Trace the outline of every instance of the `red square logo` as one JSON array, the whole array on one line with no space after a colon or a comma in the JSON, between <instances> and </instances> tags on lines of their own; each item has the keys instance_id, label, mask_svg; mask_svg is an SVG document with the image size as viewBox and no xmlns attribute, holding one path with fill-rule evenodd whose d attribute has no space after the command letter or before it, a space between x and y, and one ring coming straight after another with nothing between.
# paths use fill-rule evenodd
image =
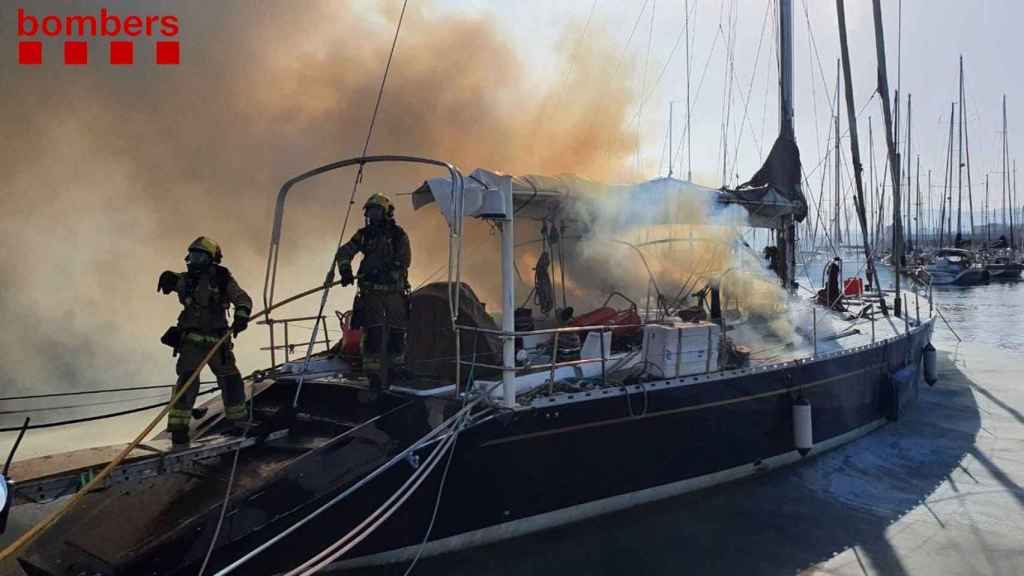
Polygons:
<instances>
[{"instance_id":1,"label":"red square logo","mask_svg":"<svg viewBox=\"0 0 1024 576\"><path fill-rule=\"evenodd\" d=\"M67 65L84 65L88 63L88 46L86 42L78 41L65 41L64 46L64 63Z\"/></svg>"},{"instance_id":2,"label":"red square logo","mask_svg":"<svg viewBox=\"0 0 1024 576\"><path fill-rule=\"evenodd\" d=\"M109 47L109 58L110 64L117 65L129 65L133 64L133 42L127 41L111 41Z\"/></svg>"},{"instance_id":3,"label":"red square logo","mask_svg":"<svg viewBox=\"0 0 1024 576\"><path fill-rule=\"evenodd\" d=\"M179 64L179 42L175 41L158 41L156 44L156 63L162 65L175 65Z\"/></svg>"},{"instance_id":4,"label":"red square logo","mask_svg":"<svg viewBox=\"0 0 1024 576\"><path fill-rule=\"evenodd\" d=\"M38 41L22 41L18 43L18 63L24 65L40 65L42 62L42 43Z\"/></svg>"}]
</instances>

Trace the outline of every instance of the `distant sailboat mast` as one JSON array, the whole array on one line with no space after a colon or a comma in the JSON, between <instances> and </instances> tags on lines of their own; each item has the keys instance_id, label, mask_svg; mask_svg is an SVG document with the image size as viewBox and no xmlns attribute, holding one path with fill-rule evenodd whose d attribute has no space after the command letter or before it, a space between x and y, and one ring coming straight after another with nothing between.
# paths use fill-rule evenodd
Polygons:
<instances>
[{"instance_id":1,"label":"distant sailboat mast","mask_svg":"<svg viewBox=\"0 0 1024 576\"><path fill-rule=\"evenodd\" d=\"M966 160L967 184L967 192L970 230L969 228L970 241L973 245L975 229L973 202L973 189L971 171L971 162L968 131L966 126L962 126L964 138L964 149ZM966 106L964 86L963 59L961 54L960 61L960 78L961 122L966 115Z\"/></svg>"}]
</instances>

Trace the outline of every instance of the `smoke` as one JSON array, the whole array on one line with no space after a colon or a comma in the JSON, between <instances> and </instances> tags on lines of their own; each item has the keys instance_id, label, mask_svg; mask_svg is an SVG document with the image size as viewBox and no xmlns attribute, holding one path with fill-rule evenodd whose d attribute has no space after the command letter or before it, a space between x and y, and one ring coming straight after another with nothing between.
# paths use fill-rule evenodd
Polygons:
<instances>
[{"instance_id":1,"label":"smoke","mask_svg":"<svg viewBox=\"0 0 1024 576\"><path fill-rule=\"evenodd\" d=\"M0 388L6 393L173 383L173 358L157 339L180 309L174 297L156 294L156 280L162 269L182 270L186 245L199 235L210 235L223 246L226 264L259 305L275 190L288 178L313 167L360 153L401 2L193 2L100 2L49 3L28 9L38 14L97 14L102 7L119 14L176 14L181 22L181 66L153 66L149 40L136 41L136 65L119 67L106 64L105 43L94 39L88 67L64 67L60 62L61 39L45 39L43 66L0 65L0 131L5 134L0 155L0 267L0 317L5 321L0 336ZM631 82L610 78L606 65L613 53L608 33L595 24L579 48L550 55L561 62L558 77L536 77L490 18L439 13L427 2L412 2L407 12L369 152L410 154L450 160L465 168L484 166L513 173L580 173L596 178L622 177L621 163L635 142L623 127L632 98ZM286 295L322 282L345 214L353 177L351 170L298 187L290 197L277 295ZM413 283L423 280L445 260L443 224L437 215L413 213L399 193L410 191L424 178L438 173L421 169L368 166L357 203L373 191L390 192L414 244ZM243 373L268 364L265 327L253 326L236 347ZM15 5L0 7L0 33L6 46L16 43ZM328 309L348 309L352 290L336 290ZM346 237L361 224L357 204ZM469 235L486 241L486 230L477 226ZM309 314L313 303L307 300L296 314Z\"/></svg>"},{"instance_id":2,"label":"smoke","mask_svg":"<svg viewBox=\"0 0 1024 576\"><path fill-rule=\"evenodd\" d=\"M748 327L731 334L738 343L757 350L767 347L770 340L800 343L804 338L793 329L801 323L788 311L786 294L774 273L767 269L764 259L744 242L741 229L749 225L746 211L739 206L718 204L716 191L689 183L665 178L633 186L613 188L602 194L591 194L575 205L569 217L582 225L583 234L572 244L572 265L566 285L576 301L585 302L584 310L602 304L607 293L620 292L636 302L641 309L658 310L687 308L698 305L697 293L710 284L719 286L726 316L741 320Z\"/></svg>"}]
</instances>

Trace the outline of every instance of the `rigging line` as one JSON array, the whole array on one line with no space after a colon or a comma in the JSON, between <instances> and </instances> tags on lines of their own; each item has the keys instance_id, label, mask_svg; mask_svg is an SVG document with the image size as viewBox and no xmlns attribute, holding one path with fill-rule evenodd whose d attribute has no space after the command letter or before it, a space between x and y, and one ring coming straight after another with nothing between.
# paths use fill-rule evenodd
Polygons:
<instances>
[{"instance_id":1,"label":"rigging line","mask_svg":"<svg viewBox=\"0 0 1024 576\"><path fill-rule=\"evenodd\" d=\"M71 409L118 404L151 400L164 397L164 395L150 395L142 397L94 402L71 405L41 407L13 410L0 411L0 415L5 415L44 412Z\"/></svg>"},{"instance_id":2,"label":"rigging line","mask_svg":"<svg viewBox=\"0 0 1024 576\"><path fill-rule=\"evenodd\" d=\"M375 103L361 157L365 157L369 146L382 100L391 65L396 49L405 12L408 4L408 0L404 0L396 27L395 32ZM360 163L354 179L352 189L337 244L337 249L342 246L360 182L362 181L364 165ZM319 324L317 324L311 333L303 363L303 369L299 376L293 401L293 407L297 407L306 373L318 332ZM324 286L318 311L317 317L322 316L334 278L336 262L334 253L331 258L329 269L325 277Z\"/></svg>"},{"instance_id":3,"label":"rigging line","mask_svg":"<svg viewBox=\"0 0 1024 576\"><path fill-rule=\"evenodd\" d=\"M868 107L878 94L875 90L870 97L865 102L856 116L859 120L866 111ZM808 171L808 176L813 176L825 163L829 153L826 151L826 157L821 159L809 173ZM840 139L847 137L849 133L849 127L847 126L841 133Z\"/></svg>"},{"instance_id":4,"label":"rigging line","mask_svg":"<svg viewBox=\"0 0 1024 576\"><path fill-rule=\"evenodd\" d=\"M726 36L725 63L725 74L723 84L722 107L722 119L720 127L720 149L722 156L722 175L721 186L725 187L728 183L728 176L726 167L728 154L728 128L730 121L732 87L731 72L734 60L735 40L735 0L729 2L728 31ZM725 7L723 2L723 13Z\"/></svg>"},{"instance_id":5,"label":"rigging line","mask_svg":"<svg viewBox=\"0 0 1024 576\"><path fill-rule=\"evenodd\" d=\"M814 119L813 123L816 137L817 153L820 158L822 151L822 145L819 124L819 115L817 97L817 85L814 68L814 56L812 43L810 34L807 34L807 51L809 63L808 69L810 73L810 82L812 93L812 102L814 113L813 117ZM805 17L807 14L806 1L804 0ZM809 19L807 15L807 25L810 26Z\"/></svg>"},{"instance_id":6,"label":"rigging line","mask_svg":"<svg viewBox=\"0 0 1024 576\"><path fill-rule=\"evenodd\" d=\"M0 401L11 401L33 399L70 396L87 395L105 393L124 392L146 390L174 388L177 385L153 385L147 386L101 389L55 393L48 393L32 395L5 397L0 398ZM214 384L214 381L198 382L199 385L205 385Z\"/></svg>"},{"instance_id":7,"label":"rigging line","mask_svg":"<svg viewBox=\"0 0 1024 576\"><path fill-rule=\"evenodd\" d=\"M358 526L347 533L344 537L298 567L289 572L284 576L309 576L323 569L353 548L371 534L396 511L400 508L430 474L436 466L444 452L451 449L461 429L461 420L452 426L448 436L440 441L430 454L427 459L405 483L382 506L378 508Z\"/></svg>"},{"instance_id":8,"label":"rigging line","mask_svg":"<svg viewBox=\"0 0 1024 576\"><path fill-rule=\"evenodd\" d=\"M456 437L452 439L452 444L448 451L448 455L445 466L443 470L439 485L438 490L429 524L426 532L418 550L416 555L402 576L409 576L419 560L435 524L446 482L454 454L458 431L456 431Z\"/></svg>"},{"instance_id":9,"label":"rigging line","mask_svg":"<svg viewBox=\"0 0 1024 576\"><path fill-rule=\"evenodd\" d=\"M781 63L777 52L775 49L776 42L770 42L769 47L770 60L774 60L776 64L775 68L770 68L765 76L765 84L764 93L762 99L762 105L760 137L760 143L758 153L759 157L765 158L766 153L763 146L765 140L765 136L767 121L767 107L773 70L779 70ZM773 30L778 30L777 15L777 10L772 9L771 15L773 26ZM774 0L770 0L770 5L775 6ZM817 126L815 121L815 127L817 131Z\"/></svg>"},{"instance_id":10,"label":"rigging line","mask_svg":"<svg viewBox=\"0 0 1024 576\"><path fill-rule=\"evenodd\" d=\"M749 109L750 99L757 70L766 29L772 4L772 2L767 3L759 40L755 54L755 58L746 95L745 94L744 112L738 129L739 131L734 151L733 168L733 172L737 171L738 155L744 132L744 126L747 122ZM751 126L752 137L756 139L756 134L753 134L753 126ZM760 143L755 144L760 148Z\"/></svg>"},{"instance_id":11,"label":"rigging line","mask_svg":"<svg viewBox=\"0 0 1024 576\"><path fill-rule=\"evenodd\" d=\"M825 78L826 78L821 60L820 54L818 49L809 17L809 13L806 0L802 0L802 4L804 9L807 29L811 44L813 48L813 52L817 62L819 71L819 76L824 87L828 92L828 86ZM829 105L830 117L836 115L836 110L831 101L829 101Z\"/></svg>"},{"instance_id":12,"label":"rigging line","mask_svg":"<svg viewBox=\"0 0 1024 576\"><path fill-rule=\"evenodd\" d=\"M652 0L652 10L650 19L648 40L643 70L642 80L640 92L642 96L646 92L647 77L650 59L650 54L653 41L653 30L655 21L656 7L656 0ZM642 173L641 167L640 154L641 126L639 122L636 123L635 155L635 168L638 174ZM637 115L642 115L645 99L641 99Z\"/></svg>"},{"instance_id":13,"label":"rigging line","mask_svg":"<svg viewBox=\"0 0 1024 576\"><path fill-rule=\"evenodd\" d=\"M450 417L406 448L396 454L389 460L347 488L342 492L312 512L298 519L294 524L284 529L231 564L221 569L215 576L224 576L229 574L319 515L357 490L442 433L451 431L456 419L461 416L463 411L474 406L482 399L488 396L501 382L499 381L480 396L472 401L464 408Z\"/></svg>"},{"instance_id":14,"label":"rigging line","mask_svg":"<svg viewBox=\"0 0 1024 576\"><path fill-rule=\"evenodd\" d=\"M690 88L691 84L692 42L689 32L690 24L692 13L689 8L689 0L684 0L684 28L686 39L685 65L686 81L686 127L685 131L687 152L688 156L687 167L687 180L692 181L692 149L691 118L692 113ZM670 167L673 159L670 157Z\"/></svg>"},{"instance_id":15,"label":"rigging line","mask_svg":"<svg viewBox=\"0 0 1024 576\"><path fill-rule=\"evenodd\" d=\"M395 52L408 2L408 0L404 0L395 31L388 58L378 91L361 155L365 157L369 147L382 100L391 65ZM363 166L361 163L353 183L353 187L338 243L339 247L342 244L356 194L363 175Z\"/></svg>"},{"instance_id":16,"label":"rigging line","mask_svg":"<svg viewBox=\"0 0 1024 576\"><path fill-rule=\"evenodd\" d=\"M714 39L703 68L696 92L692 101L694 105L699 99L710 63L715 53L719 38L722 36L722 29L720 25L716 32ZM686 136L689 138L690 134L688 129ZM680 150L677 155L681 154L682 148Z\"/></svg>"},{"instance_id":17,"label":"rigging line","mask_svg":"<svg viewBox=\"0 0 1024 576\"><path fill-rule=\"evenodd\" d=\"M214 532L212 536L210 545L207 551L197 576L204 575L222 529L225 516L230 499L232 489L237 470L238 462L241 450L249 431L248 426L243 431L233 455L232 463L228 479L223 502L221 506ZM253 404L256 401L254 396L249 404L247 426L252 424Z\"/></svg>"},{"instance_id":18,"label":"rigging line","mask_svg":"<svg viewBox=\"0 0 1024 576\"><path fill-rule=\"evenodd\" d=\"M637 122L642 114L643 107L655 94L668 69L671 64L676 53L685 36L685 30L681 30L677 37L673 46L666 60L650 90L643 93L638 109L631 118L630 123Z\"/></svg>"},{"instance_id":19,"label":"rigging line","mask_svg":"<svg viewBox=\"0 0 1024 576\"><path fill-rule=\"evenodd\" d=\"M564 81L561 84L554 99L556 102L556 109L560 108L565 98L566 91L568 90L568 84L574 73L580 47L588 33L598 0L594 0L591 6L584 26L579 37L574 41L573 49L568 61L569 65L568 69L562 77ZM538 125L544 123L547 118L547 114L551 100L550 98L545 98L540 111L535 121Z\"/></svg>"},{"instance_id":20,"label":"rigging line","mask_svg":"<svg viewBox=\"0 0 1024 576\"><path fill-rule=\"evenodd\" d=\"M165 406L169 403L165 401L128 410L74 419L47 423L30 425L25 429L40 429L88 422L127 415ZM0 432L13 432L21 430L22 426L0 428ZM208 390L198 392L197 396L212 393L220 388L213 388Z\"/></svg>"},{"instance_id":21,"label":"rigging line","mask_svg":"<svg viewBox=\"0 0 1024 576\"><path fill-rule=\"evenodd\" d=\"M765 37L765 30L768 24L768 9L772 7L770 1L765 11L764 22L761 27L761 38L758 42L758 48L754 58L754 69L751 73L751 80L746 93L743 98L743 117L739 122L738 133L736 136L736 145L733 149L732 162L732 171L736 173L736 166L739 161L739 145L743 138L743 126L750 126L751 130L751 136L755 141L755 146L761 149L761 142L749 121L750 117L751 96L754 92L754 80L757 76L758 64L761 59L761 47ZM739 89L742 90L741 84Z\"/></svg>"},{"instance_id":22,"label":"rigging line","mask_svg":"<svg viewBox=\"0 0 1024 576\"><path fill-rule=\"evenodd\" d=\"M616 60L616 64L612 76L614 78L618 77L619 72L625 59L626 54L643 16L645 14L646 8L650 0L644 0L640 10L635 20L631 30ZM605 157L608 158L611 151L611 136L605 140L604 151Z\"/></svg>"},{"instance_id":23,"label":"rigging line","mask_svg":"<svg viewBox=\"0 0 1024 576\"><path fill-rule=\"evenodd\" d=\"M444 489L455 450L454 442L453 442L440 482L433 510L430 521L423 539L422 539L417 553L402 576L409 576L419 560L426 544L434 527L439 509ZM475 385L475 370L477 358L477 344L474 340L471 365L468 377L467 391ZM465 407L467 397L464 395L462 407ZM478 332L475 336L479 336Z\"/></svg>"}]
</instances>

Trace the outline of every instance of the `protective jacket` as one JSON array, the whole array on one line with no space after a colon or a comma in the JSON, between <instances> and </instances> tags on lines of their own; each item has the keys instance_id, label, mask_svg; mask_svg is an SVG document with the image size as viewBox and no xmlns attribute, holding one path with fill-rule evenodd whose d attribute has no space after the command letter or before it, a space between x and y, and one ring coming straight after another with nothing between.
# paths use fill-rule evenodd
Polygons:
<instances>
[{"instance_id":1,"label":"protective jacket","mask_svg":"<svg viewBox=\"0 0 1024 576\"><path fill-rule=\"evenodd\" d=\"M219 265L212 265L209 270L197 276L187 273L179 273L175 290L182 305L183 309L178 318L178 327L184 332L197 332L205 334L222 334L227 328L226 312L230 304L235 306L235 317L243 316L247 318L251 314L252 304L251 298L237 283L227 268Z\"/></svg>"},{"instance_id":2,"label":"protective jacket","mask_svg":"<svg viewBox=\"0 0 1024 576\"><path fill-rule=\"evenodd\" d=\"M362 253L363 257L357 274L358 286L361 291L373 291L404 292L408 291L408 269L411 263L411 249L407 233L393 220L389 220L377 225L369 225L358 230L348 242L338 249L337 258L339 269L351 269L351 261L356 254Z\"/></svg>"}]
</instances>

